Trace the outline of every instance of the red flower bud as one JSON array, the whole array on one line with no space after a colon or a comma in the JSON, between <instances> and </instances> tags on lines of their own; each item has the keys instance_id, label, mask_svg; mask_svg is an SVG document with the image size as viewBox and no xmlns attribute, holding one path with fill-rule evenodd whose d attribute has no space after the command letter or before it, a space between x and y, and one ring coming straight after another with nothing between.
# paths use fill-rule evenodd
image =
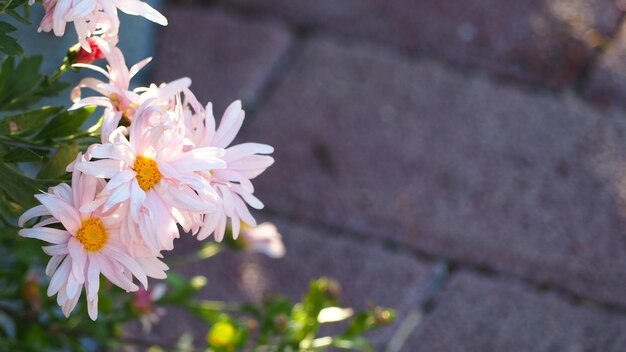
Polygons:
<instances>
[{"instance_id":1,"label":"red flower bud","mask_svg":"<svg viewBox=\"0 0 626 352\"><path fill-rule=\"evenodd\" d=\"M86 51L83 47L79 46L78 47L77 51L75 51L72 63L77 63L90 64L96 60L103 59L104 57L103 53L97 45L96 41L92 38L87 38L87 41L90 47L91 52Z\"/></svg>"}]
</instances>

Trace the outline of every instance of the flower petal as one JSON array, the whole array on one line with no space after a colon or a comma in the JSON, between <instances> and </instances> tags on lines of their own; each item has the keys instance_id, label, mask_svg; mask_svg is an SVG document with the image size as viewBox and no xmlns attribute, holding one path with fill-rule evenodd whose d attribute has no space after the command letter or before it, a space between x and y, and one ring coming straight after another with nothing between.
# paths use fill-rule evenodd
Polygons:
<instances>
[{"instance_id":1,"label":"flower petal","mask_svg":"<svg viewBox=\"0 0 626 352\"><path fill-rule=\"evenodd\" d=\"M23 227L26 222L33 218L38 217L50 215L49 211L42 205L38 205L28 210L21 215L18 220L18 226Z\"/></svg>"},{"instance_id":2,"label":"flower petal","mask_svg":"<svg viewBox=\"0 0 626 352\"><path fill-rule=\"evenodd\" d=\"M87 299L88 301L92 300L96 298L99 290L100 277L100 270L99 261L96 259L94 254L88 253L88 261L87 274L86 287Z\"/></svg>"},{"instance_id":3,"label":"flower petal","mask_svg":"<svg viewBox=\"0 0 626 352\"><path fill-rule=\"evenodd\" d=\"M67 231L58 229L48 228L41 228L21 229L18 234L23 237L39 239L50 243L57 244L66 243L71 235Z\"/></svg>"},{"instance_id":4,"label":"flower petal","mask_svg":"<svg viewBox=\"0 0 626 352\"><path fill-rule=\"evenodd\" d=\"M112 178L118 173L124 170L124 162L118 160L104 159L106 160L101 160L77 163L75 167L84 173L100 178Z\"/></svg>"},{"instance_id":5,"label":"flower petal","mask_svg":"<svg viewBox=\"0 0 626 352\"><path fill-rule=\"evenodd\" d=\"M66 256L62 263L61 263L59 267L51 278L47 291L47 295L50 297L59 291L64 284L66 284L68 278L70 273L71 267L71 259Z\"/></svg>"},{"instance_id":6,"label":"flower petal","mask_svg":"<svg viewBox=\"0 0 626 352\"><path fill-rule=\"evenodd\" d=\"M81 221L79 213L69 204L56 197L46 194L38 194L34 197L49 211L52 216L60 221L68 232L73 234L77 233L81 226Z\"/></svg>"}]
</instances>

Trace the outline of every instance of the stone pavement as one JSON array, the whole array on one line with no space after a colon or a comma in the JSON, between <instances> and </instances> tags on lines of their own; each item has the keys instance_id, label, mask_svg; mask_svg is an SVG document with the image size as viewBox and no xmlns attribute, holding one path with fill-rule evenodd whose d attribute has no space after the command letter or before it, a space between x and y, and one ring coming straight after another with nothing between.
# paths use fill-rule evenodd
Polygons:
<instances>
[{"instance_id":1,"label":"stone pavement","mask_svg":"<svg viewBox=\"0 0 626 352\"><path fill-rule=\"evenodd\" d=\"M213 261L179 268L187 275L206 275L210 283L200 296L214 299L259 300L264 294L281 292L297 299L309 279L326 274L343 282L345 304L361 307L372 301L395 308L400 314L396 323L371 337L379 351L626 351L626 116L626 28L622 20L626 2L609 0L537 0L506 2L498 0L340 0L234 0L170 3L165 12L171 24L161 31L153 78L157 83L188 75L200 100L214 102L217 117L229 102L240 97L249 115L239 141L258 141L274 145L276 164L256 180L258 196L267 204L261 218L277 223L287 244L287 257L275 261L255 255L228 254ZM195 324L178 311L155 329L155 336L172 340ZM188 240L179 248L192 248L196 243Z\"/></svg>"}]
</instances>

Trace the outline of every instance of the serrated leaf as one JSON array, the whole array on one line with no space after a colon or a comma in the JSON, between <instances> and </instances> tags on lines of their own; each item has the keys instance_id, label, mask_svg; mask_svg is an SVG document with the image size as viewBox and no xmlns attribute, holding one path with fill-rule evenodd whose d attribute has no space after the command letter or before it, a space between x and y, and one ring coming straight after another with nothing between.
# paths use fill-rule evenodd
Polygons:
<instances>
[{"instance_id":1,"label":"serrated leaf","mask_svg":"<svg viewBox=\"0 0 626 352\"><path fill-rule=\"evenodd\" d=\"M37 87L43 80L43 76L39 72L42 60L42 56L24 57L16 66L14 57L9 56L4 60L0 73L0 105L3 110L10 110L19 109L24 107L24 101L28 101Z\"/></svg>"},{"instance_id":2,"label":"serrated leaf","mask_svg":"<svg viewBox=\"0 0 626 352\"><path fill-rule=\"evenodd\" d=\"M40 161L44 158L34 151L28 148L22 147L18 147L11 149L2 156L1 160L5 162L9 162L13 163L20 162L36 162Z\"/></svg>"},{"instance_id":3,"label":"serrated leaf","mask_svg":"<svg viewBox=\"0 0 626 352\"><path fill-rule=\"evenodd\" d=\"M18 21L26 25L30 25L31 23L29 20L10 7L10 8L6 10L6 13Z\"/></svg>"},{"instance_id":4,"label":"serrated leaf","mask_svg":"<svg viewBox=\"0 0 626 352\"><path fill-rule=\"evenodd\" d=\"M55 96L68 86L68 84L53 80L39 72L41 67L42 57L38 56L26 57L22 59L16 64L15 56L7 56L0 67L0 110L4 111L19 110L24 110L45 97Z\"/></svg>"},{"instance_id":5,"label":"serrated leaf","mask_svg":"<svg viewBox=\"0 0 626 352\"><path fill-rule=\"evenodd\" d=\"M71 135L79 131L80 127L91 115L95 111L95 107L86 107L71 111L67 111L56 116L50 120L48 124L35 136L35 139L42 140L63 137Z\"/></svg>"},{"instance_id":6,"label":"serrated leaf","mask_svg":"<svg viewBox=\"0 0 626 352\"><path fill-rule=\"evenodd\" d=\"M37 84L42 76L39 71L44 57L40 56L24 57L17 65L15 71L16 76L14 79L16 86L13 88L19 91L24 91L29 89Z\"/></svg>"},{"instance_id":7,"label":"serrated leaf","mask_svg":"<svg viewBox=\"0 0 626 352\"><path fill-rule=\"evenodd\" d=\"M13 3L13 0L6 0L6 2L1 3L0 7L0 11L3 12Z\"/></svg>"},{"instance_id":8,"label":"serrated leaf","mask_svg":"<svg viewBox=\"0 0 626 352\"><path fill-rule=\"evenodd\" d=\"M19 44L16 39L3 33L0 33L0 51L8 55L16 56L24 54L23 48Z\"/></svg>"},{"instance_id":9,"label":"serrated leaf","mask_svg":"<svg viewBox=\"0 0 626 352\"><path fill-rule=\"evenodd\" d=\"M26 136L32 134L41 128L49 117L57 113L63 109L62 107L52 107L48 106L35 110L28 111L5 117L0 122L0 135L17 135Z\"/></svg>"},{"instance_id":10,"label":"serrated leaf","mask_svg":"<svg viewBox=\"0 0 626 352\"><path fill-rule=\"evenodd\" d=\"M10 24L6 22L0 21L0 32L6 33L13 32L17 30L17 28L11 24Z\"/></svg>"},{"instance_id":11,"label":"serrated leaf","mask_svg":"<svg viewBox=\"0 0 626 352\"><path fill-rule=\"evenodd\" d=\"M77 143L75 142L70 145L61 145L57 150L50 160L46 163L44 165L38 174L37 177L41 179L53 179L58 178L66 174L66 169L69 164L76 159L76 155L78 154L78 150Z\"/></svg>"},{"instance_id":12,"label":"serrated leaf","mask_svg":"<svg viewBox=\"0 0 626 352\"><path fill-rule=\"evenodd\" d=\"M61 92L72 85L66 82L58 81L50 82L48 78L41 84L38 88L35 95L39 99L42 97L50 97L57 96Z\"/></svg>"},{"instance_id":13,"label":"serrated leaf","mask_svg":"<svg viewBox=\"0 0 626 352\"><path fill-rule=\"evenodd\" d=\"M10 9L14 9L25 4L28 1L26 0L13 0L8 7ZM30 7L25 7L25 9L28 9Z\"/></svg>"}]
</instances>

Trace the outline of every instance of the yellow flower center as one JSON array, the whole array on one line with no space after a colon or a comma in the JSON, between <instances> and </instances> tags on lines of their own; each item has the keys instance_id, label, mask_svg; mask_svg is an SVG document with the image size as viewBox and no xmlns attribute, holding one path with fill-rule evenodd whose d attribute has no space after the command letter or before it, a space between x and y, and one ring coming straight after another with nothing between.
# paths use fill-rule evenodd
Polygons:
<instances>
[{"instance_id":1,"label":"yellow flower center","mask_svg":"<svg viewBox=\"0 0 626 352\"><path fill-rule=\"evenodd\" d=\"M156 161L148 157L142 156L137 156L135 160L133 169L137 173L136 178L139 185L141 189L145 192L152 188L156 184L160 181L161 177Z\"/></svg>"},{"instance_id":2,"label":"yellow flower center","mask_svg":"<svg viewBox=\"0 0 626 352\"><path fill-rule=\"evenodd\" d=\"M106 229L99 218L91 218L83 221L81 227L76 236L77 238L86 250L94 252L99 251L107 243L108 239L108 234Z\"/></svg>"}]
</instances>

